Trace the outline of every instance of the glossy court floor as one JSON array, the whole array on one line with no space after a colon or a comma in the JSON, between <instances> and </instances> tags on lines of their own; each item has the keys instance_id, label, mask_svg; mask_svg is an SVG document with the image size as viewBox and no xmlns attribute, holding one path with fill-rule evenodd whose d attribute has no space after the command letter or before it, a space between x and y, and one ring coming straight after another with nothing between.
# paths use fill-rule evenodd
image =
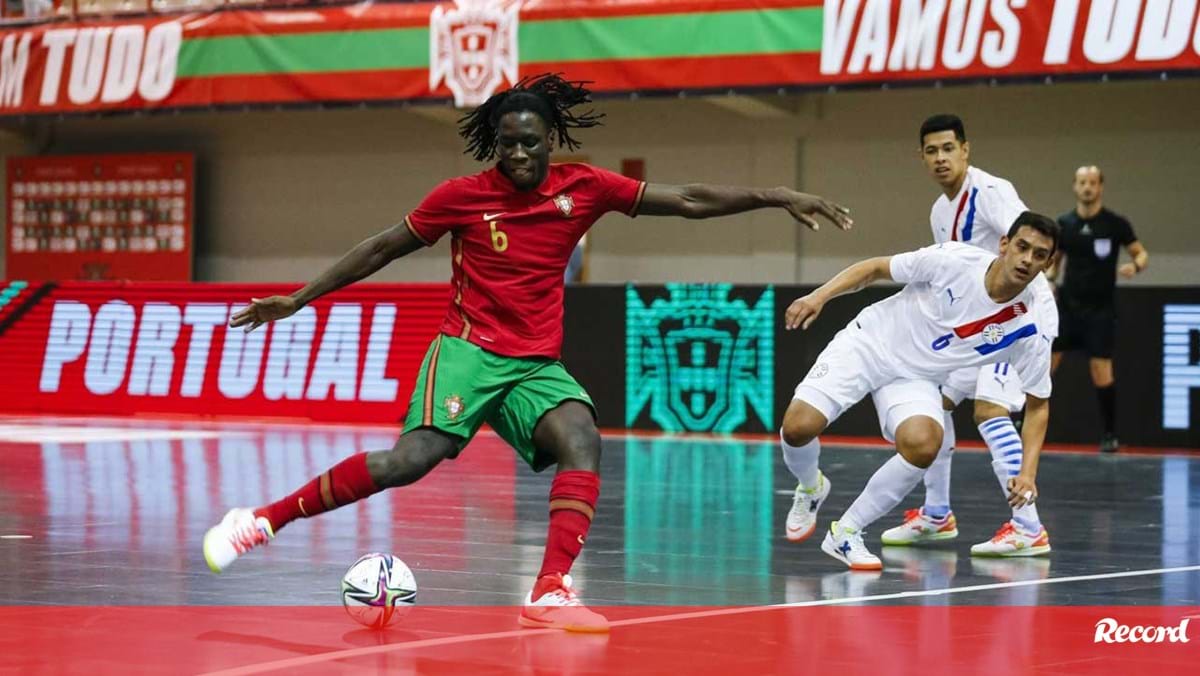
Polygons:
<instances>
[{"instance_id":1,"label":"glossy court floor","mask_svg":"<svg viewBox=\"0 0 1200 676\"><path fill-rule=\"evenodd\" d=\"M353 451L390 447L396 431L389 428L146 421L0 418L0 672L27 673L39 664L95 659L120 644L104 637L129 633L152 641L158 633L176 658L202 643L196 655L172 667L171 656L119 650L98 662L102 671L363 673L379 669L415 673L662 673L623 640L633 634L652 641L671 659L666 663L710 671L774 631L773 646L739 657L766 660L757 670L778 671L777 650L803 650L806 634L830 650L862 651L856 646L829 647L829 633L861 640L931 640L918 626L932 616L980 631L976 616L1019 618L1030 609L1062 606L1188 608L1200 626L1200 455L1049 453L1042 459L1039 503L1055 551L1043 559L973 560L968 545L988 538L1007 515L984 451L958 451L953 468L953 504L962 534L957 541L926 548L882 548L877 533L901 518L901 508L868 531L867 544L885 560L883 573L852 573L819 551L819 536L797 545L781 537L793 483L770 440L606 434L601 500L586 548L572 572L588 604L608 607L617 624L610 638L565 639L546 632L520 632L514 615L541 562L550 474L536 475L487 433L417 485L390 491L319 518L292 523L272 544L241 559L224 576L207 572L198 545L204 531L232 506L255 506L286 493ZM415 570L420 611L373 636L351 624L339 607L339 577L359 555L370 551L394 552ZM821 462L834 487L821 516L821 529L840 513L892 451L876 444L826 445ZM814 617L791 630L746 625L749 617L779 615L767 607L842 610ZM1024 665L1008 619L971 640L994 647L995 659ZM1120 655L1091 655L1040 665L1036 673L1106 673ZM90 659L77 645L61 654L34 655L35 641L81 636L105 645L91 648ZM1168 674L1176 654L1200 664L1200 630L1193 628L1193 642L1156 667ZM689 610L696 616L742 621L738 627L687 628ZM852 607L900 614L869 631ZM1074 633L1090 636L1099 615L1079 615ZM843 665L862 665L865 657L851 654L826 654ZM1188 614L1167 611L1161 624L1176 624ZM420 651L433 650L441 661L415 661ZM695 651L707 639L723 657ZM319 614L309 622L292 621L302 610ZM961 655L964 665L979 666L978 657ZM920 504L920 488L904 506ZM312 641L283 639L308 632ZM965 667L947 673L989 673Z\"/></svg>"}]
</instances>

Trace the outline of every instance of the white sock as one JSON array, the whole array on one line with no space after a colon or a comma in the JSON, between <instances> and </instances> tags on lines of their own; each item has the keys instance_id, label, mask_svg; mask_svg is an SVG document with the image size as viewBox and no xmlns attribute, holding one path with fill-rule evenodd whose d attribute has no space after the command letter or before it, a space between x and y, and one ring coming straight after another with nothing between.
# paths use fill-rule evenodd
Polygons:
<instances>
[{"instance_id":1,"label":"white sock","mask_svg":"<svg viewBox=\"0 0 1200 676\"><path fill-rule=\"evenodd\" d=\"M943 443L932 465L927 469L924 477L925 499L923 510L925 514L934 518L943 518L951 511L950 498L951 463L956 440L951 411L945 411L944 416L944 434Z\"/></svg>"},{"instance_id":2,"label":"white sock","mask_svg":"<svg viewBox=\"0 0 1200 676\"><path fill-rule=\"evenodd\" d=\"M814 437L810 442L799 447L789 445L783 438L781 429L780 438L784 461L789 470L804 488L816 488L819 482L819 466L820 444L819 439Z\"/></svg>"},{"instance_id":3,"label":"white sock","mask_svg":"<svg viewBox=\"0 0 1200 676\"><path fill-rule=\"evenodd\" d=\"M1006 417L996 417L979 424L979 430L991 453L993 470L1000 484L1002 493L1006 501L1009 496L1008 481L1019 474L1021 468L1023 448L1020 436L1010 418ZM1037 531L1042 527L1035 504L1028 504L1022 507L1012 509L1013 520L1026 531Z\"/></svg>"},{"instance_id":4,"label":"white sock","mask_svg":"<svg viewBox=\"0 0 1200 676\"><path fill-rule=\"evenodd\" d=\"M839 520L841 526L862 530L896 507L919 483L926 470L913 465L898 454L892 457L873 474L863 491Z\"/></svg>"}]
</instances>

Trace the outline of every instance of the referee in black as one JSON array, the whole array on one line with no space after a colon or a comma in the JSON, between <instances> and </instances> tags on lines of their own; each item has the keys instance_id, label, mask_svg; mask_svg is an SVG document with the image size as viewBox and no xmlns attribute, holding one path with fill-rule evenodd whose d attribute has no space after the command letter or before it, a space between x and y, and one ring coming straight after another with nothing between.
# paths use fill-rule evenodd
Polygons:
<instances>
[{"instance_id":1,"label":"referee in black","mask_svg":"<svg viewBox=\"0 0 1200 676\"><path fill-rule=\"evenodd\" d=\"M1073 188L1077 201L1075 209L1057 218L1062 230L1058 260L1051 273L1051 279L1063 278L1058 288L1058 304L1060 315L1060 336L1053 342L1052 373L1060 364L1065 351L1082 350L1088 354L1091 379L1096 389L1103 426L1103 434L1100 445L1101 452L1117 452L1119 444L1115 431L1116 394L1112 361L1116 320L1114 297L1116 275L1130 279L1146 269L1149 255L1126 218L1104 207L1102 201L1104 182L1102 171L1097 166L1083 166L1076 171ZM1117 266L1122 246L1129 252L1133 261Z\"/></svg>"}]
</instances>

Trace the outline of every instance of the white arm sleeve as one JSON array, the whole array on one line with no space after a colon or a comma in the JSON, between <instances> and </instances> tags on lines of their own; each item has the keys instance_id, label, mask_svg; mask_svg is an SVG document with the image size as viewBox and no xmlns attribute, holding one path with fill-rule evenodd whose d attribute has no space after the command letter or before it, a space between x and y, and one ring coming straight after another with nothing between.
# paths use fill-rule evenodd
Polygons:
<instances>
[{"instance_id":1,"label":"white arm sleeve","mask_svg":"<svg viewBox=\"0 0 1200 676\"><path fill-rule=\"evenodd\" d=\"M890 273L893 280L906 284L917 282L932 282L949 256L944 249L944 245L940 244L927 247L914 251L893 255L890 259Z\"/></svg>"},{"instance_id":2,"label":"white arm sleeve","mask_svg":"<svg viewBox=\"0 0 1200 676\"><path fill-rule=\"evenodd\" d=\"M1042 334L1055 338L1059 336L1059 317L1057 305L1051 285L1044 274L1040 273L1031 283L1031 288L1034 292L1039 331Z\"/></svg>"},{"instance_id":3,"label":"white arm sleeve","mask_svg":"<svg viewBox=\"0 0 1200 676\"><path fill-rule=\"evenodd\" d=\"M1052 337L1040 331L1039 326L1039 334L1030 338L1020 341L1020 347L1012 362L1020 375L1023 391L1028 394L1043 399L1047 399L1051 396L1052 387L1050 371L1051 367L1051 357Z\"/></svg>"}]
</instances>

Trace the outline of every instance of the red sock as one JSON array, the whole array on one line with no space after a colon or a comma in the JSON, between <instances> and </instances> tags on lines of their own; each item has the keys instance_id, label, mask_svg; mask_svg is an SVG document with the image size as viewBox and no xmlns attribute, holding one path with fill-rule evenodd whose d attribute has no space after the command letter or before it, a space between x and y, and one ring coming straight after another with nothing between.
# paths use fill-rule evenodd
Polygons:
<instances>
[{"instance_id":1,"label":"red sock","mask_svg":"<svg viewBox=\"0 0 1200 676\"><path fill-rule=\"evenodd\" d=\"M544 559L538 577L557 573L566 575L581 550L592 520L600 488L600 477L594 472L577 470L559 471L553 480L549 496L550 516Z\"/></svg>"},{"instance_id":2,"label":"red sock","mask_svg":"<svg viewBox=\"0 0 1200 676\"><path fill-rule=\"evenodd\" d=\"M366 463L366 453L358 453L342 461L285 498L255 510L255 516L265 516L276 533L286 525L297 518L314 516L368 497L380 490L371 478Z\"/></svg>"}]
</instances>

